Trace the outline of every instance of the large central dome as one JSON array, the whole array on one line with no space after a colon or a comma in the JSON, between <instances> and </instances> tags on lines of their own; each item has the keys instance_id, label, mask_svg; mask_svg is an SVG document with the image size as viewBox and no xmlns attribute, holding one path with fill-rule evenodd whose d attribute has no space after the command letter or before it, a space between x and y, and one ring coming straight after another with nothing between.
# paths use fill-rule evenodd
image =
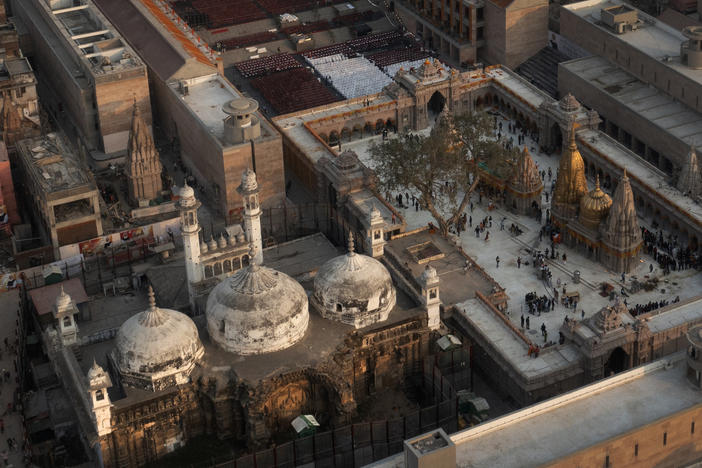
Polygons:
<instances>
[{"instance_id":1,"label":"large central dome","mask_svg":"<svg viewBox=\"0 0 702 468\"><path fill-rule=\"evenodd\" d=\"M216 286L209 295L206 308L208 331L212 340L225 350L242 355L261 354L285 349L303 338L309 322L308 301L306 293L300 284L283 273L258 265L255 260L255 255L253 251L249 254L251 261L250 265L242 269Z\"/></svg>"},{"instance_id":2,"label":"large central dome","mask_svg":"<svg viewBox=\"0 0 702 468\"><path fill-rule=\"evenodd\" d=\"M314 282L313 304L325 318L342 322L360 328L377 322L386 320L396 301L396 293L389 272L378 260L354 252L353 237L349 232L349 252L330 260L320 268Z\"/></svg>"}]
</instances>

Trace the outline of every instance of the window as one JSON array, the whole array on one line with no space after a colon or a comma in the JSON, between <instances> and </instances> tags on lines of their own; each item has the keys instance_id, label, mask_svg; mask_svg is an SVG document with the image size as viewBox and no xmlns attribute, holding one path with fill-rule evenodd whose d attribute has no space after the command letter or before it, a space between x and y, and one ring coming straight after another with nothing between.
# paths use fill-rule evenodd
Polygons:
<instances>
[{"instance_id":1,"label":"window","mask_svg":"<svg viewBox=\"0 0 702 468\"><path fill-rule=\"evenodd\" d=\"M639 449L639 445L637 442L635 445L634 456L637 457L638 455Z\"/></svg>"},{"instance_id":2,"label":"window","mask_svg":"<svg viewBox=\"0 0 702 468\"><path fill-rule=\"evenodd\" d=\"M435 299L437 296L437 290L435 289L431 289L429 295L430 299Z\"/></svg>"},{"instance_id":3,"label":"window","mask_svg":"<svg viewBox=\"0 0 702 468\"><path fill-rule=\"evenodd\" d=\"M223 319L220 323L219 331L224 334L225 332L225 322Z\"/></svg>"},{"instance_id":4,"label":"window","mask_svg":"<svg viewBox=\"0 0 702 468\"><path fill-rule=\"evenodd\" d=\"M104 395L102 390L97 390L95 394L95 397L96 401L100 401L104 399Z\"/></svg>"},{"instance_id":5,"label":"window","mask_svg":"<svg viewBox=\"0 0 702 468\"><path fill-rule=\"evenodd\" d=\"M381 236L380 231L375 231L374 234L374 239L380 239Z\"/></svg>"},{"instance_id":6,"label":"window","mask_svg":"<svg viewBox=\"0 0 702 468\"><path fill-rule=\"evenodd\" d=\"M664 432L663 437L663 444L664 446L667 445L667 432Z\"/></svg>"},{"instance_id":7,"label":"window","mask_svg":"<svg viewBox=\"0 0 702 468\"><path fill-rule=\"evenodd\" d=\"M691 423L691 434L694 434L695 430L695 423L693 420Z\"/></svg>"},{"instance_id":8,"label":"window","mask_svg":"<svg viewBox=\"0 0 702 468\"><path fill-rule=\"evenodd\" d=\"M63 322L63 326L66 327L70 327L71 325L71 317L69 316L65 317L64 316Z\"/></svg>"},{"instance_id":9,"label":"window","mask_svg":"<svg viewBox=\"0 0 702 468\"><path fill-rule=\"evenodd\" d=\"M609 455L606 455L605 462L605 468L609 468L610 466L610 459Z\"/></svg>"},{"instance_id":10,"label":"window","mask_svg":"<svg viewBox=\"0 0 702 468\"><path fill-rule=\"evenodd\" d=\"M341 304L337 303L336 306L336 311L338 312L342 312L342 308Z\"/></svg>"}]
</instances>

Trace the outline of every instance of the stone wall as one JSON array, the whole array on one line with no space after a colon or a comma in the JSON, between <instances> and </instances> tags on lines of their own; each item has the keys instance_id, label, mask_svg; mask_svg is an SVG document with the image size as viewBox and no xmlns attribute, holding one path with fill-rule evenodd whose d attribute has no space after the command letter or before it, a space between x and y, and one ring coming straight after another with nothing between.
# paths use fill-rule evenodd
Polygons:
<instances>
[{"instance_id":1,"label":"stone wall","mask_svg":"<svg viewBox=\"0 0 702 468\"><path fill-rule=\"evenodd\" d=\"M95 86L95 99L97 106L97 116L102 147L105 153L112 153L126 151L133 110L133 104L135 99L147 126L152 126L150 98L146 72L144 68L140 73L128 78L99 82Z\"/></svg>"}]
</instances>

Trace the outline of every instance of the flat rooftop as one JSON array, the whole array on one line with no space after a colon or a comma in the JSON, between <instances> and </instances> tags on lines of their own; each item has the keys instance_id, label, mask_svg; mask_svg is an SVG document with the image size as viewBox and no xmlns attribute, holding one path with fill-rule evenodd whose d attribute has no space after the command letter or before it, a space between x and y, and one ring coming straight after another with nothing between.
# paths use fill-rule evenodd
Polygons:
<instances>
[{"instance_id":1,"label":"flat rooftop","mask_svg":"<svg viewBox=\"0 0 702 468\"><path fill-rule=\"evenodd\" d=\"M74 52L88 67L95 75L102 75L110 73L120 73L132 69L144 67L140 60L93 3L91 0L58 0L50 2L37 0L51 16L55 24L62 32Z\"/></svg>"},{"instance_id":2,"label":"flat rooftop","mask_svg":"<svg viewBox=\"0 0 702 468\"><path fill-rule=\"evenodd\" d=\"M637 30L629 31L618 35L601 21L601 9L619 6L627 6L624 2L617 0L588 0L566 5L562 7L586 21L609 33L613 38L618 40L659 62L665 59L664 64L673 70L697 82L702 82L702 70L695 70L681 63L680 54L681 43L688 40L681 32L669 26L663 22L637 9L638 18L641 22Z\"/></svg>"},{"instance_id":3,"label":"flat rooftop","mask_svg":"<svg viewBox=\"0 0 702 468\"><path fill-rule=\"evenodd\" d=\"M626 168L627 172L633 184L639 184L645 189L653 193L657 193L659 198L666 201L672 209L685 213L694 219L698 224L702 224L702 206L689 197L686 196L676 188L671 185L668 176L644 160L633 153L620 143L599 131L587 129L577 131L578 145L585 144L611 160L622 168Z\"/></svg>"},{"instance_id":4,"label":"flat rooftop","mask_svg":"<svg viewBox=\"0 0 702 468\"><path fill-rule=\"evenodd\" d=\"M473 260L462 255L457 247L442 237L438 232L432 233L428 230L424 230L390 240L385 247L386 251L399 261L410 271L413 278L418 278L423 272L427 266L431 266L436 270L440 280L440 298L445 307L449 307L475 297L476 290L489 297L493 292L493 288L501 289L498 284L477 265ZM466 272L463 268L467 261L471 266Z\"/></svg>"},{"instance_id":5,"label":"flat rooftop","mask_svg":"<svg viewBox=\"0 0 702 468\"><path fill-rule=\"evenodd\" d=\"M603 58L598 56L590 56L561 64L561 66L592 85L615 100L621 105L629 109L673 136L683 141L688 145L702 145L702 115L656 88L649 85Z\"/></svg>"},{"instance_id":6,"label":"flat rooftop","mask_svg":"<svg viewBox=\"0 0 702 468\"><path fill-rule=\"evenodd\" d=\"M574 344L552 346L542 349L538 356L534 358L528 355L529 345L523 340L498 317L490 308L477 298L473 298L456 305L458 313L461 319L471 323L473 328L485 337L492 347L492 352L500 353L499 360L508 362L513 369L520 373L525 381L535 381L548 376L564 372L571 372L578 373L582 371L579 364L581 354ZM536 346L544 344L537 338L528 336ZM537 317L532 317L534 330L538 327Z\"/></svg>"},{"instance_id":7,"label":"flat rooftop","mask_svg":"<svg viewBox=\"0 0 702 468\"><path fill-rule=\"evenodd\" d=\"M222 109L228 102L240 98L241 94L225 79L217 73L178 82L169 83L171 88L197 117L208 130L215 136L222 146L229 146L224 140L224 119L229 116ZM187 86L187 94L184 90L183 86Z\"/></svg>"},{"instance_id":8,"label":"flat rooftop","mask_svg":"<svg viewBox=\"0 0 702 468\"><path fill-rule=\"evenodd\" d=\"M87 191L97 190L92 174L80 161L61 133L53 132L42 136L23 140L17 142L17 151L28 174L47 195L53 195L57 198L69 191L80 189Z\"/></svg>"},{"instance_id":9,"label":"flat rooftop","mask_svg":"<svg viewBox=\"0 0 702 468\"><path fill-rule=\"evenodd\" d=\"M677 354L660 360L509 414L452 435L451 439L456 445L456 466L475 468L524 468L542 466L559 460L578 451L623 435L628 432L700 404L702 393L687 381L684 354ZM404 466L401 454L370 465L374 467L395 467Z\"/></svg>"}]
</instances>

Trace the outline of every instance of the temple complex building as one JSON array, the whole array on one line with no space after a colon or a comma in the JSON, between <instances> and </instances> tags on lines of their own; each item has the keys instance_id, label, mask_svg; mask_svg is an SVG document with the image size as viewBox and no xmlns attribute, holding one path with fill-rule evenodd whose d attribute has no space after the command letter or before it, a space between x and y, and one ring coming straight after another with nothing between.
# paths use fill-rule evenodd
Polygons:
<instances>
[{"instance_id":1,"label":"temple complex building","mask_svg":"<svg viewBox=\"0 0 702 468\"><path fill-rule=\"evenodd\" d=\"M506 195L505 199L508 207L515 212L523 215L527 214L535 207L541 208L541 196L544 186L537 168L526 147L524 147L509 179L505 187Z\"/></svg>"},{"instance_id":2,"label":"temple complex building","mask_svg":"<svg viewBox=\"0 0 702 468\"><path fill-rule=\"evenodd\" d=\"M582 246L589 256L599 259L608 269L629 273L638 262L638 254L643 242L632 191L625 169L621 179L615 190L613 200L601 190L598 175L595 188L588 192L583 160L575 141L575 131L571 130L569 144L561 156L551 209L552 219L555 225L559 227L566 244Z\"/></svg>"}]
</instances>

